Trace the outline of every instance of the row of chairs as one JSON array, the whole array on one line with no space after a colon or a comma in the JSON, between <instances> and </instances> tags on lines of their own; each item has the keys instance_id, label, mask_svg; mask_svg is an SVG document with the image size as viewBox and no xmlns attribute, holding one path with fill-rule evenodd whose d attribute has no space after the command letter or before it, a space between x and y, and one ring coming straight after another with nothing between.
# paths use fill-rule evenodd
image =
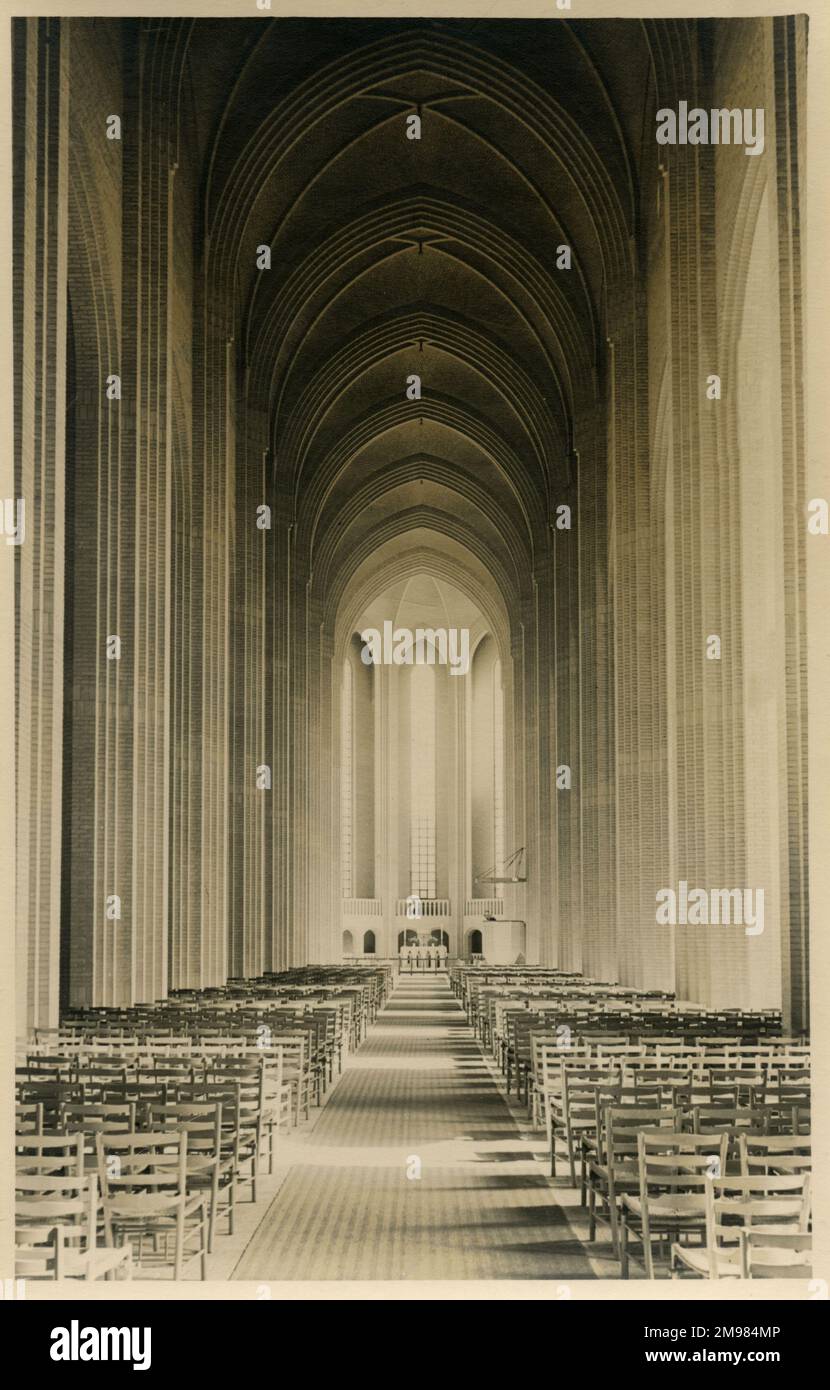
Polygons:
<instances>
[{"instance_id":1,"label":"row of chairs","mask_svg":"<svg viewBox=\"0 0 830 1390\"><path fill-rule=\"evenodd\" d=\"M809 1132L810 1124L809 1098L741 1102L735 1090L696 1090L692 1084L679 1084L670 1076L631 1082L621 1078L618 1072L600 1073L579 1068L566 1071L562 1091L550 1093L546 1110L546 1130L551 1176L557 1176L557 1151L563 1152L568 1166L572 1185L576 1186L576 1172L580 1149L586 1134L600 1135L602 1113L610 1106L640 1108L668 1106L678 1115L681 1128L700 1133L727 1134L736 1138L745 1133L764 1135Z\"/></svg>"},{"instance_id":2,"label":"row of chairs","mask_svg":"<svg viewBox=\"0 0 830 1390\"><path fill-rule=\"evenodd\" d=\"M758 1030L748 1030L735 1023L730 1029L723 1022L716 1027L700 1025L694 1029L687 1029L680 1020L647 1010L634 1013L594 1006L577 1011L566 1000L524 998L512 996L489 995L481 1001L477 1017L477 1032L482 1045L494 1052L500 1048L512 1046L512 1031L519 1029L525 1032L541 1023L551 1031L555 1030L564 1038L589 1035L599 1038L610 1035L631 1041L653 1041L667 1036L678 1042L694 1046L715 1038L731 1039L736 1042L751 1044L775 1041L781 1036L780 1028L773 1034L758 1034Z\"/></svg>"},{"instance_id":3,"label":"row of chairs","mask_svg":"<svg viewBox=\"0 0 830 1390\"><path fill-rule=\"evenodd\" d=\"M676 1278L806 1276L810 1267L810 1047L804 1038L784 1038L777 1011L707 1011L680 1004L667 995L587 982L574 974L533 968L492 970L458 967L451 973L451 984L481 1042L504 1077L506 1089L525 1103L533 1127L545 1130L551 1176L557 1178L561 1160L586 1214L589 1244L605 1226L622 1278L638 1266L649 1279L659 1270Z\"/></svg>"},{"instance_id":4,"label":"row of chairs","mask_svg":"<svg viewBox=\"0 0 830 1390\"><path fill-rule=\"evenodd\" d=\"M318 1102L342 1066L344 1035L336 1026L335 1014L325 1013L311 1020L271 1017L254 1024L226 1022L224 1031L201 1029L179 1037L164 1034L113 1038L98 1035L95 1039L69 1035L30 1045L17 1070L31 1081L58 1069L63 1080L79 1080L96 1071L100 1076L108 1066L112 1072L145 1073L188 1064L195 1069L209 1064L213 1058L231 1054L278 1058L287 1069L305 1074L307 1087L313 1091Z\"/></svg>"},{"instance_id":5,"label":"row of chairs","mask_svg":"<svg viewBox=\"0 0 830 1390\"><path fill-rule=\"evenodd\" d=\"M737 1086L742 1097L754 1092L763 1100L774 1093L777 1100L809 1092L810 1051L801 1045L793 1047L781 1040L773 1044L731 1045L726 1040L710 1039L693 1046L663 1038L633 1042L609 1036L597 1037L586 1035L563 1039L559 1033L548 1033L540 1023L528 1033L517 1053L505 1050L497 1054L509 1093L515 1084L518 1099L525 1100L529 1117L536 1126L543 1123L547 1095L561 1091L564 1069L570 1066L608 1071L616 1069L625 1081L656 1080L665 1072L667 1081L704 1087Z\"/></svg>"},{"instance_id":6,"label":"row of chairs","mask_svg":"<svg viewBox=\"0 0 830 1390\"><path fill-rule=\"evenodd\" d=\"M272 973L246 980L229 980L225 985L201 989L175 989L166 1000L126 1007L97 1007L75 1008L67 1012L61 1022L61 1032L76 1031L87 1036L153 1035L164 1029L175 1036L187 1032L195 1019L204 1027L222 1027L228 1015L247 1011L251 1019L260 1022L262 1011L298 1010L306 1014L333 1007L346 1017L350 1047L356 1046L388 996L392 983L392 968L389 964L368 965L345 967L328 966ZM39 1030L39 1036L47 1036L52 1030Z\"/></svg>"},{"instance_id":7,"label":"row of chairs","mask_svg":"<svg viewBox=\"0 0 830 1390\"><path fill-rule=\"evenodd\" d=\"M272 1174L278 1135L288 1129L293 1113L288 1082L275 1091L268 1086L264 1062L254 1070L214 1072L210 1080L186 1081L172 1077L160 1083L128 1085L121 1096L116 1086L104 1101L53 1095L49 1107L42 1101L18 1104L16 1145L24 1182L17 1196L32 1205L38 1184L29 1183L32 1152L42 1157L40 1179L50 1175L97 1180L106 1219L111 1218L122 1238L143 1231L155 1242L167 1225L175 1239L172 1255L177 1278L200 1225L197 1210L200 1200L206 1204L206 1245L189 1253L210 1253L221 1214L227 1217L229 1235L233 1232L235 1206L245 1189L256 1203L258 1174L264 1164ZM129 1178L126 1207L111 1206L109 1198L123 1187L122 1178ZM44 1271L60 1277L57 1250ZM185 1181L178 1181L176 1164L186 1154ZM130 1228L120 1219L133 1209L137 1224ZM136 1257L143 1265L145 1250L140 1239ZM135 1201L137 1189L147 1189L147 1200ZM85 1194L70 1192L62 1195L81 1201ZM164 1255L171 1256L170 1238L164 1243ZM48 1198L51 1188L43 1182L41 1195ZM23 1225L31 1225L32 1211L28 1208ZM176 1222L167 1221L166 1213L176 1214ZM58 1224L59 1211L48 1212ZM25 1246L26 1229L19 1232Z\"/></svg>"},{"instance_id":8,"label":"row of chairs","mask_svg":"<svg viewBox=\"0 0 830 1390\"><path fill-rule=\"evenodd\" d=\"M587 1080L594 1076L611 1084L656 1087L682 1096L689 1103L694 1095L701 1103L798 1105L810 1108L810 1056L800 1056L795 1062L785 1056L751 1054L739 1058L713 1049L693 1055L679 1053L675 1054L644 1048L637 1051L559 1049L551 1039L541 1035L534 1038L534 1065L526 1080L527 1110L533 1125L542 1128L548 1123L550 1108L562 1096L568 1074Z\"/></svg>"},{"instance_id":9,"label":"row of chairs","mask_svg":"<svg viewBox=\"0 0 830 1390\"><path fill-rule=\"evenodd\" d=\"M300 1113L309 1114L312 1074L306 1065L303 1038L272 1047L268 1052L228 1052L201 1057L145 1057L131 1065L123 1057L70 1058L63 1061L39 1057L16 1068L17 1101L21 1107L40 1107L46 1128L55 1128L60 1109L67 1104L125 1104L131 1101L170 1100L183 1089L215 1084L237 1083L249 1092L262 1097L260 1104L279 1106L299 1122Z\"/></svg>"},{"instance_id":10,"label":"row of chairs","mask_svg":"<svg viewBox=\"0 0 830 1390\"><path fill-rule=\"evenodd\" d=\"M710 1009L678 1002L669 991L644 990L593 980L573 972L565 972L546 967L488 967L463 965L451 967L450 982L477 1034L488 1047L493 1023L493 1010L506 1001L537 1010L543 1007L555 1008L574 1029L595 1026L625 1028L629 1033L660 1030L691 1038L703 1033L736 1032L748 1040L781 1035L781 1015L779 1010Z\"/></svg>"},{"instance_id":11,"label":"row of chairs","mask_svg":"<svg viewBox=\"0 0 830 1390\"><path fill-rule=\"evenodd\" d=\"M682 1130L677 1112L668 1108L637 1113L608 1107L597 1145L584 1141L584 1183L587 1192L590 1242L596 1238L597 1222L607 1221L622 1279L631 1277L632 1246L640 1246L644 1277L653 1279L656 1273L655 1250L675 1277L809 1277L810 1271L810 1143L804 1136L740 1136L738 1166L730 1173L730 1136Z\"/></svg>"},{"instance_id":12,"label":"row of chairs","mask_svg":"<svg viewBox=\"0 0 830 1390\"><path fill-rule=\"evenodd\" d=\"M171 1263L175 1278L181 1278L185 1265L198 1256L203 1280L220 1212L227 1211L231 1225L235 1199L234 1160L228 1150L221 1106L214 1107L211 1117L202 1116L172 1129L95 1134L95 1172L89 1172L83 1136L67 1134L17 1140L16 1207L17 1275L32 1278L131 1278L135 1262Z\"/></svg>"},{"instance_id":13,"label":"row of chairs","mask_svg":"<svg viewBox=\"0 0 830 1390\"><path fill-rule=\"evenodd\" d=\"M343 1053L355 1043L354 1019L362 1027L388 992L390 971L341 971L336 966L302 981L294 971L289 989L300 992L302 1010L275 1001L279 980L256 984L272 996L255 1003L256 989L238 1005L212 990L202 1006L196 991L181 1000L129 1010L77 1010L56 1029L32 1037L17 1067L17 1263L19 1277L130 1278L137 1266L170 1265L175 1278L195 1259L203 1279L218 1233L233 1233L236 1205L244 1194L256 1202L258 1173L273 1170L278 1136L309 1113L342 1068Z\"/></svg>"},{"instance_id":14,"label":"row of chairs","mask_svg":"<svg viewBox=\"0 0 830 1390\"><path fill-rule=\"evenodd\" d=\"M809 1109L772 1105L745 1107L718 1102L686 1106L687 1098L665 1082L643 1086L622 1087L615 1075L604 1077L567 1070L561 1094L552 1099L549 1137L552 1175L556 1176L557 1146L565 1152L572 1186L579 1187L582 1206L587 1207L589 1243L595 1241L598 1223L608 1225L613 1252L620 1263L620 1277L628 1278L631 1240L641 1243L646 1277L654 1277L653 1241L667 1246L670 1238L680 1247L700 1245L713 1195L704 1193L705 1177L722 1182L735 1179L809 1179L810 1159ZM801 1271L808 1256L809 1204L807 1199L797 1222L779 1229L778 1254L768 1262L775 1268ZM755 1251L753 1240L726 1251L724 1271L745 1270ZM760 1204L751 1219L763 1211L771 1224L780 1219L772 1199L781 1194L771 1188L744 1194ZM683 1268L687 1274L705 1273L711 1262L698 1249L689 1255ZM783 1181L781 1191L807 1190L804 1183ZM800 1238L791 1249L782 1237L794 1233ZM671 1256L678 1270L684 1259L675 1249ZM710 1251L710 1230L701 1249ZM760 1268L753 1268L750 1277L759 1277Z\"/></svg>"}]
</instances>

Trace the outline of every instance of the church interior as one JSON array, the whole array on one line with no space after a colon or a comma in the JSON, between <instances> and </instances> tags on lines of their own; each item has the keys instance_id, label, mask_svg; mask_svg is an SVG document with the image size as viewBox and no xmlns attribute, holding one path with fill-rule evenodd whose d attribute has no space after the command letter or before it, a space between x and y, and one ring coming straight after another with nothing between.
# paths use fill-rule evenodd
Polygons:
<instances>
[{"instance_id":1,"label":"church interior","mask_svg":"<svg viewBox=\"0 0 830 1390\"><path fill-rule=\"evenodd\" d=\"M15 19L12 30L14 437L20 543L15 546L16 1118L18 1272L30 1278L245 1281L694 1279L810 1278L809 792L803 297L807 27L802 17L714 20L240 19ZM657 140L658 112L711 110L706 139ZM751 146L714 114L756 115ZM739 1234L722 1212L739 1198L748 1209Z\"/></svg>"}]
</instances>

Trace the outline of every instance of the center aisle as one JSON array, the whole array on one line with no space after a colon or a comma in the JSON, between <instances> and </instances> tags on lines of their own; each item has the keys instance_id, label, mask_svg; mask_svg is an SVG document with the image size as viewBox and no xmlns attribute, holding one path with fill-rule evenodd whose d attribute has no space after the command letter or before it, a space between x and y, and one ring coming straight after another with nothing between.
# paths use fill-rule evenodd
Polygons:
<instances>
[{"instance_id":1,"label":"center aisle","mask_svg":"<svg viewBox=\"0 0 830 1390\"><path fill-rule=\"evenodd\" d=\"M388 1002L351 1060L312 1129L286 1141L288 1173L235 1268L234 1279L309 1280L537 1279L592 1278L592 1267L539 1163L533 1159L533 1146L521 1133L495 1083L445 975L401 976Z\"/></svg>"}]
</instances>

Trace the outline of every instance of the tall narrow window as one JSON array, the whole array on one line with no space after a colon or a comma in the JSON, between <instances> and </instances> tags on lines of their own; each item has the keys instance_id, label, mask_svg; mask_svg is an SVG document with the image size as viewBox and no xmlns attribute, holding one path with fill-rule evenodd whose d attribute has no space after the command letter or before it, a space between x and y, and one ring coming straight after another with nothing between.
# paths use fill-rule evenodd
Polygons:
<instances>
[{"instance_id":1,"label":"tall narrow window","mask_svg":"<svg viewBox=\"0 0 830 1390\"><path fill-rule=\"evenodd\" d=\"M343 678L341 690L341 806L341 875L342 897L349 898L354 897L353 814L353 672L349 659L344 662Z\"/></svg>"},{"instance_id":2,"label":"tall narrow window","mask_svg":"<svg viewBox=\"0 0 830 1390\"><path fill-rule=\"evenodd\" d=\"M423 899L434 899L436 895L436 742L435 729L436 717L435 672L431 666L414 666L410 678L411 714L411 833L410 856L411 892Z\"/></svg>"},{"instance_id":3,"label":"tall narrow window","mask_svg":"<svg viewBox=\"0 0 830 1390\"><path fill-rule=\"evenodd\" d=\"M505 855L505 808L504 785L504 703L501 676L501 663L498 659L494 662L493 671L493 830L495 860L499 866L503 863ZM503 896L503 885L495 885L496 896Z\"/></svg>"}]
</instances>

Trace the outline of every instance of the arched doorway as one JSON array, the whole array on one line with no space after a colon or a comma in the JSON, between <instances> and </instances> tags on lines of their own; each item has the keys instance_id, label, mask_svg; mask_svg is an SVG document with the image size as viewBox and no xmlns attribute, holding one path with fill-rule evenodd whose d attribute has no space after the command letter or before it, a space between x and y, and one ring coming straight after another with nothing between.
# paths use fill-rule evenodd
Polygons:
<instances>
[{"instance_id":1,"label":"arched doorway","mask_svg":"<svg viewBox=\"0 0 830 1390\"><path fill-rule=\"evenodd\" d=\"M363 939L363 954L375 954L376 948L376 943L375 934L371 929L365 932Z\"/></svg>"},{"instance_id":2,"label":"arched doorway","mask_svg":"<svg viewBox=\"0 0 830 1390\"><path fill-rule=\"evenodd\" d=\"M468 935L468 955L479 955L483 954L483 949L482 932L478 929L472 929Z\"/></svg>"},{"instance_id":3,"label":"arched doorway","mask_svg":"<svg viewBox=\"0 0 830 1390\"><path fill-rule=\"evenodd\" d=\"M343 955L352 955L354 952L354 941L352 933L349 929L342 932L342 951Z\"/></svg>"}]
</instances>

